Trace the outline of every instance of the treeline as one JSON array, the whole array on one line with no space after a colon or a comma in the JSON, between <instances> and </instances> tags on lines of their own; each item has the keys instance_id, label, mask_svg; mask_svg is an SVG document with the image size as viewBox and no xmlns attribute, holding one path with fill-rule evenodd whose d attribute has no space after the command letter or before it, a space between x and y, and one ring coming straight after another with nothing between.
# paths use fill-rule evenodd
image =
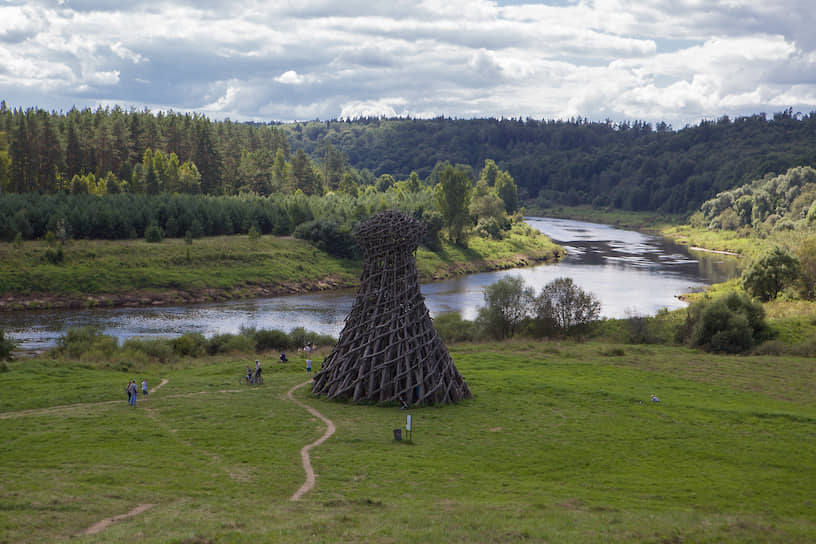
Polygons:
<instances>
[{"instance_id":1,"label":"treeline","mask_svg":"<svg viewBox=\"0 0 816 544\"><path fill-rule=\"evenodd\" d=\"M401 177L414 170L422 178L434 179L434 165L444 160L477 168L489 157L514 177L522 203L542 207L586 204L630 210L653 210L682 213L696 211L703 202L720 192L772 173L776 175L794 166L816 165L816 111L804 116L789 109L769 117L762 114L732 119L725 117L675 131L665 124L593 122L582 119L566 121L523 119L363 119L355 121L315 122L280 125L290 136L291 145L318 157L327 145L343 153L354 168L370 170L375 176L385 172Z\"/></svg>"},{"instance_id":2,"label":"treeline","mask_svg":"<svg viewBox=\"0 0 816 544\"><path fill-rule=\"evenodd\" d=\"M538 207L585 204L622 209L689 213L718 193L796 166L816 166L816 112L804 115L788 110L767 117L763 114L732 119L725 117L675 131L665 124L592 122L580 118L567 121L520 119L367 119L283 124L253 124L211 120L198 114L125 110L118 107L50 112L38 109L10 109L0 101L0 192L5 193L191 193L217 195L293 193L316 194L342 192L353 196L371 186L386 186L397 180L413 179L423 186L435 186L447 163L474 174L490 158L514 178L522 203Z\"/></svg>"},{"instance_id":3,"label":"treeline","mask_svg":"<svg viewBox=\"0 0 816 544\"><path fill-rule=\"evenodd\" d=\"M719 194L703 203L699 212L691 218L695 224L712 229L734 230L747 229L744 235L754 233L766 236L773 231L793 230L798 227L803 228L816 223L816 170L811 167L797 167L777 176L768 175Z\"/></svg>"},{"instance_id":4,"label":"treeline","mask_svg":"<svg viewBox=\"0 0 816 544\"><path fill-rule=\"evenodd\" d=\"M10 109L0 101L0 192L53 194L59 192L105 194L122 192L156 194L164 192L199 193L209 195L231 195L247 192L263 195L300 190L306 194L323 193L325 187L336 187L344 174L349 174L348 182L373 184L374 179L349 170L343 157L338 153L327 152L328 161L320 168L300 149L291 154L287 135L277 126L261 126L229 121L214 122L201 115L127 110L119 108L72 109L66 113L49 112L39 109Z\"/></svg>"},{"instance_id":5,"label":"treeline","mask_svg":"<svg viewBox=\"0 0 816 544\"><path fill-rule=\"evenodd\" d=\"M382 209L400 208L421 218L426 209L433 209L432 195L419 193L414 199L400 200L393 194L356 198L345 195L308 196L301 193L288 195L278 194L267 197L244 196L220 197L197 195L162 194L158 195L120 194L106 196L61 194L47 195L29 193L4 195L0 199L0 239L43 239L52 234L58 242L70 239L125 239L144 238L151 225L161 229L161 237L198 237L249 233L252 228L259 234L294 235L311 241L336 256L349 257L357 255L352 230L359 221ZM431 234L438 236L439 228Z\"/></svg>"},{"instance_id":6,"label":"treeline","mask_svg":"<svg viewBox=\"0 0 816 544\"><path fill-rule=\"evenodd\" d=\"M197 237L238 234L257 234L292 235L309 241L337 257L356 257L359 251L354 239L354 230L358 224L377 212L388 209L398 209L423 221L426 226L425 246L436 249L443 231L455 243L465 246L470 235L501 239L514 222L520 221L516 187L511 176L488 159L476 183L467 171L448 165L441 170L438 184L432 187L421 185L415 175L406 180L396 181L390 176L382 176L376 184L352 195L344 192L329 192L324 195L307 195L301 191L263 196L247 193L235 196L216 196L183 194L83 193L9 193L0 195L0 240L51 239L62 242L69 239L127 239L149 237L149 241L159 241L164 237Z\"/></svg>"}]
</instances>

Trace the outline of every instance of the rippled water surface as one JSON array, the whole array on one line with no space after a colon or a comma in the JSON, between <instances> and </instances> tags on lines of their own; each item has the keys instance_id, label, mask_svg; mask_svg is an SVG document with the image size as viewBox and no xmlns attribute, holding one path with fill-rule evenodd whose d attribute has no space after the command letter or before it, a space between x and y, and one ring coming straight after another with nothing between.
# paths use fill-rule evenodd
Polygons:
<instances>
[{"instance_id":1,"label":"rippled water surface","mask_svg":"<svg viewBox=\"0 0 816 544\"><path fill-rule=\"evenodd\" d=\"M566 276L601 299L603 316L652 315L662 308L676 309L685 305L677 296L713 283L724 281L737 273L735 260L718 255L701 253L690 254L687 249L656 236L599 224L549 218L528 218L528 222L568 249L568 256L557 264L478 274L422 285L422 291L432 315L456 310L471 320L483 302L482 288L505 276L519 275L537 290L555 278ZM38 350L54 346L58 337L71 327L93 325L122 340L132 337L177 336L187 332L198 332L208 336L221 333L236 333L243 327L289 330L299 327L336 336L342 330L344 318L352 306L355 291L334 291L314 294L170 307L38 311L0 313L0 327L25 350Z\"/></svg>"}]
</instances>

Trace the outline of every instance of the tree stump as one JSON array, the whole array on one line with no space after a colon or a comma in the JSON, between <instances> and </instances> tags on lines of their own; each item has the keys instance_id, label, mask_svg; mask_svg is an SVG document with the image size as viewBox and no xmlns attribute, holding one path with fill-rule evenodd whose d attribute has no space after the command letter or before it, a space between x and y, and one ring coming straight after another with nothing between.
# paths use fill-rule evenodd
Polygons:
<instances>
[{"instance_id":1,"label":"tree stump","mask_svg":"<svg viewBox=\"0 0 816 544\"><path fill-rule=\"evenodd\" d=\"M324 362L321 370L314 378L312 392L318 396L359 403L364 402L386 403L403 401L409 404L455 403L472 395L435 328L420 291L415 259L415 253L425 229L421 222L400 212L392 210L378 213L361 226L356 237L364 253L364 266L359 289L336 346Z\"/></svg>"}]
</instances>

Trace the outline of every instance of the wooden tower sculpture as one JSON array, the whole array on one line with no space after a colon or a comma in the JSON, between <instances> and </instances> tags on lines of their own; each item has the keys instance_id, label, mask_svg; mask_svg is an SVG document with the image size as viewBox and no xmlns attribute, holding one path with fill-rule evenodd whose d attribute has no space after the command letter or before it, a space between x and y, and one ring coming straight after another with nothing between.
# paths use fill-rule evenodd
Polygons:
<instances>
[{"instance_id":1,"label":"wooden tower sculpture","mask_svg":"<svg viewBox=\"0 0 816 544\"><path fill-rule=\"evenodd\" d=\"M364 253L364 266L359 289L336 346L324 362L321 370L314 378L312 392L319 396L356 402L404 402L414 404L454 403L472 396L467 384L457 370L447 349L435 329L420 291L414 254L425 231L422 223L398 211L385 211L377 214L361 226L356 237Z\"/></svg>"}]
</instances>

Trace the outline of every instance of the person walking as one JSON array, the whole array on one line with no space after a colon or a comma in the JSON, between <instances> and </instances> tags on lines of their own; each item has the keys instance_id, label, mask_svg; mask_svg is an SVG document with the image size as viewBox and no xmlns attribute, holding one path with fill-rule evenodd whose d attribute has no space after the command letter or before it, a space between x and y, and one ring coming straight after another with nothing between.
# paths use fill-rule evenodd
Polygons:
<instances>
[{"instance_id":1,"label":"person walking","mask_svg":"<svg viewBox=\"0 0 816 544\"><path fill-rule=\"evenodd\" d=\"M141 385L143 397L147 397L149 392L148 393L148 388L147 384L146 379L143 379Z\"/></svg>"},{"instance_id":2,"label":"person walking","mask_svg":"<svg viewBox=\"0 0 816 544\"><path fill-rule=\"evenodd\" d=\"M130 395L129 393L130 406L137 407L138 391L137 385L135 380L131 380L129 387Z\"/></svg>"}]
</instances>

